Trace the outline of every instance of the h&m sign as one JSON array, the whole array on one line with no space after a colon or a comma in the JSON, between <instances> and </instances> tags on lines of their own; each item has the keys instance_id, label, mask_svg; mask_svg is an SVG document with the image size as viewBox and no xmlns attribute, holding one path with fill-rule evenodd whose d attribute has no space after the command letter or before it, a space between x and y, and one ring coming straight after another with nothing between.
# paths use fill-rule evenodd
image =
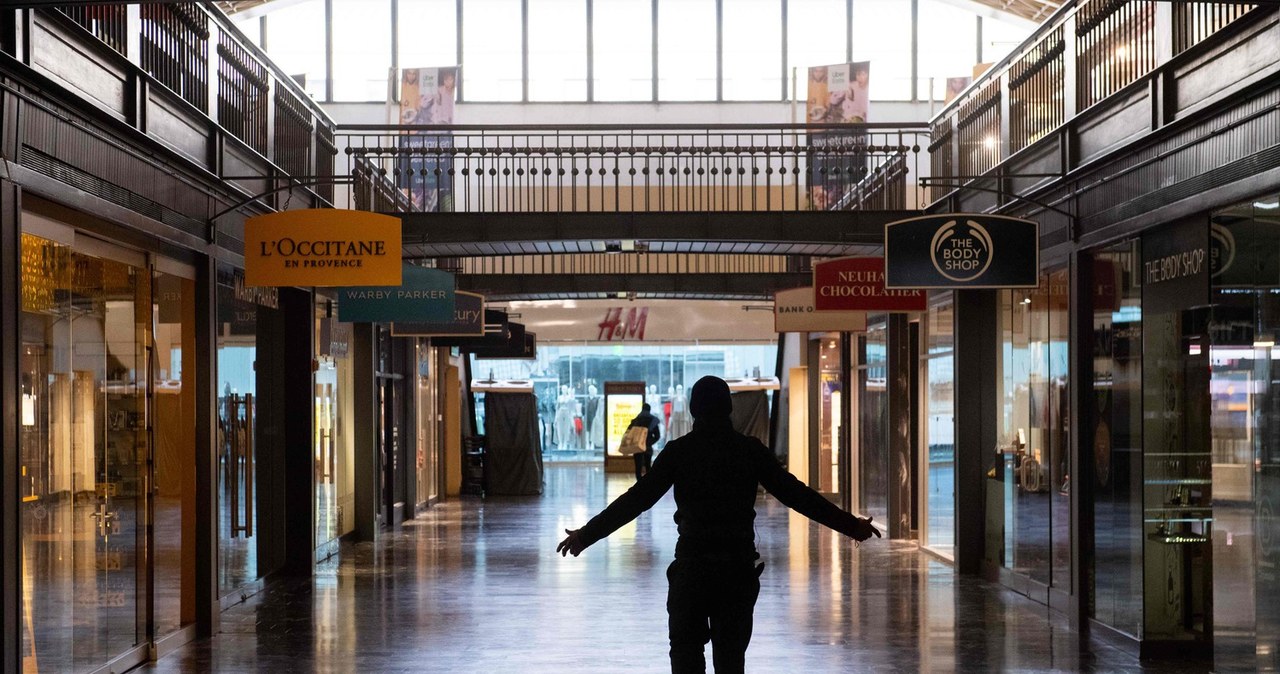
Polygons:
<instances>
[{"instance_id":1,"label":"h&m sign","mask_svg":"<svg viewBox=\"0 0 1280 674\"><path fill-rule=\"evenodd\" d=\"M1013 217L981 214L942 214L925 216L898 221L886 226L885 241L886 274L885 285L889 288L1036 288L1039 283L1039 258L1038 223Z\"/></svg>"}]
</instances>

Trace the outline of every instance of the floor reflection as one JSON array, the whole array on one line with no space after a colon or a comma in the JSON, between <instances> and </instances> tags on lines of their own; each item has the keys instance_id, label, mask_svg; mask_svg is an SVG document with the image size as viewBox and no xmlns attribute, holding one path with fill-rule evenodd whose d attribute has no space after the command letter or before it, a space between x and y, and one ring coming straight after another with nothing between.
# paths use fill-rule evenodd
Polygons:
<instances>
[{"instance_id":1,"label":"floor reflection","mask_svg":"<svg viewBox=\"0 0 1280 674\"><path fill-rule=\"evenodd\" d=\"M650 512L577 558L560 559L553 551L565 528L578 526L634 482L630 474L605 475L598 466L547 465L545 496L468 499L444 503L373 544L344 545L340 559L322 564L314 581L273 583L268 591L224 613L220 636L192 644L152 666L151 671L484 672L668 672L664 574L675 544L674 505L670 493ZM788 512L772 499L761 499L756 529L766 567L747 668L753 672L956 671L1138 671L1137 661L1118 652L1080 653L1078 634L1043 607L990 583L955 576L950 566L906 543L875 540L859 546Z\"/></svg>"}]
</instances>

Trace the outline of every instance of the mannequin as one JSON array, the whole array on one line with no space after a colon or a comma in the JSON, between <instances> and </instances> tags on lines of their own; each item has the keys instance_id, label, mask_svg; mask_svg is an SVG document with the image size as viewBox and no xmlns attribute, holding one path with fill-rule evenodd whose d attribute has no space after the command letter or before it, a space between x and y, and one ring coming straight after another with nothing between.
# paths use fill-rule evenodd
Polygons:
<instances>
[{"instance_id":1,"label":"mannequin","mask_svg":"<svg viewBox=\"0 0 1280 674\"><path fill-rule=\"evenodd\" d=\"M689 411L683 385L677 385L672 399L672 409L668 435L668 439L674 439L688 433L691 429L692 421Z\"/></svg>"},{"instance_id":2,"label":"mannequin","mask_svg":"<svg viewBox=\"0 0 1280 674\"><path fill-rule=\"evenodd\" d=\"M659 424L659 428L665 430L666 426L663 411L662 401L657 389L657 385L649 384L647 392L645 396L645 402L649 404L651 408L650 412L655 418ZM654 447L659 447L665 445L666 437L662 437Z\"/></svg>"},{"instance_id":3,"label":"mannequin","mask_svg":"<svg viewBox=\"0 0 1280 674\"><path fill-rule=\"evenodd\" d=\"M563 384L560 388L560 394L557 399L557 406L555 420L555 442L557 450L565 450L571 447L575 433L573 421L574 415L574 399L569 386Z\"/></svg>"},{"instance_id":4,"label":"mannequin","mask_svg":"<svg viewBox=\"0 0 1280 674\"><path fill-rule=\"evenodd\" d=\"M584 418L585 435L587 448L594 449L599 446L603 435L603 406L598 395L598 388L594 385L589 385Z\"/></svg>"}]
</instances>

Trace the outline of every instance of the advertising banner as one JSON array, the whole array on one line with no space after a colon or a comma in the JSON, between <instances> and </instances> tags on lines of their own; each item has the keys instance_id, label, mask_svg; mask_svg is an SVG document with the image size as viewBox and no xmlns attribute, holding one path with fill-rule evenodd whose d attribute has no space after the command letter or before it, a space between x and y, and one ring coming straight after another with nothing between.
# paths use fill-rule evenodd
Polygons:
<instances>
[{"instance_id":1,"label":"advertising banner","mask_svg":"<svg viewBox=\"0 0 1280 674\"><path fill-rule=\"evenodd\" d=\"M339 322L382 322L413 321L437 322L450 320L454 316L455 304L455 282L452 275L444 271L404 264L402 272L403 281L400 285L391 287L373 286L346 287L339 290L338 307Z\"/></svg>"},{"instance_id":2,"label":"advertising banner","mask_svg":"<svg viewBox=\"0 0 1280 674\"><path fill-rule=\"evenodd\" d=\"M336 287L357 285L368 286L395 286L401 284L401 222L398 218L369 212L334 209L300 209L252 217L245 221L245 285L251 287L288 286Z\"/></svg>"},{"instance_id":3,"label":"advertising banner","mask_svg":"<svg viewBox=\"0 0 1280 674\"><path fill-rule=\"evenodd\" d=\"M763 311L743 311L743 301L701 301L694 303L676 300L646 300L629 301L616 300L555 300L510 302L512 311L518 311L529 329L537 332L543 345L557 342L618 343L692 343L700 341L769 342L777 339L770 314Z\"/></svg>"},{"instance_id":4,"label":"advertising banner","mask_svg":"<svg viewBox=\"0 0 1280 674\"><path fill-rule=\"evenodd\" d=\"M617 451L630 422L643 410L645 386L643 382L605 382L605 442L606 458L628 458Z\"/></svg>"},{"instance_id":5,"label":"advertising banner","mask_svg":"<svg viewBox=\"0 0 1280 674\"><path fill-rule=\"evenodd\" d=\"M906 219L888 224L885 229L886 288L1036 288L1039 284L1039 259L1038 222L1017 218L980 214L939 214Z\"/></svg>"},{"instance_id":6,"label":"advertising banner","mask_svg":"<svg viewBox=\"0 0 1280 674\"><path fill-rule=\"evenodd\" d=\"M401 147L420 150L406 155L398 161L402 193L409 197L416 212L453 212L453 178L448 174L453 165L451 156L447 151L453 147L452 135L444 131L421 130L401 137ZM450 125L454 123L456 89L459 67L419 68L402 69L400 91L401 95L400 123L406 125Z\"/></svg>"},{"instance_id":7,"label":"advertising banner","mask_svg":"<svg viewBox=\"0 0 1280 674\"><path fill-rule=\"evenodd\" d=\"M462 291L455 291L455 306L452 320L443 322L393 322L391 328L393 336L481 336L485 335L484 324L484 295Z\"/></svg>"},{"instance_id":8,"label":"advertising banner","mask_svg":"<svg viewBox=\"0 0 1280 674\"><path fill-rule=\"evenodd\" d=\"M848 131L817 131L810 134L808 141L809 185L810 207L814 210L827 210L838 208L841 200L868 172L867 134L852 129ZM869 121L869 79L870 61L809 67L806 120L813 124L860 124Z\"/></svg>"},{"instance_id":9,"label":"advertising banner","mask_svg":"<svg viewBox=\"0 0 1280 674\"><path fill-rule=\"evenodd\" d=\"M814 266L814 281L815 309L820 311L919 312L927 309L927 293L922 290L887 289L884 284L884 257L845 257L819 263Z\"/></svg>"},{"instance_id":10,"label":"advertising banner","mask_svg":"<svg viewBox=\"0 0 1280 674\"><path fill-rule=\"evenodd\" d=\"M780 333L789 332L826 332L830 331L857 332L865 331L867 327L866 312L860 311L816 311L813 286L782 291L775 293L774 306L775 331Z\"/></svg>"}]
</instances>

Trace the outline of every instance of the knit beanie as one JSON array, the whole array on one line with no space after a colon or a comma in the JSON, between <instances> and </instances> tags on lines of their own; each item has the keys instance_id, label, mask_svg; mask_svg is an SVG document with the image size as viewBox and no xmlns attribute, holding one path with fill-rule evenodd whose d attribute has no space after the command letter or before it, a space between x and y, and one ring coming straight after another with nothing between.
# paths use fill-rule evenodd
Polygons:
<instances>
[{"instance_id":1,"label":"knit beanie","mask_svg":"<svg viewBox=\"0 0 1280 674\"><path fill-rule=\"evenodd\" d=\"M704 376L695 383L691 390L689 401L689 411L695 419L701 418L728 417L732 410L732 402L730 390L727 384L723 379L713 376Z\"/></svg>"}]
</instances>

